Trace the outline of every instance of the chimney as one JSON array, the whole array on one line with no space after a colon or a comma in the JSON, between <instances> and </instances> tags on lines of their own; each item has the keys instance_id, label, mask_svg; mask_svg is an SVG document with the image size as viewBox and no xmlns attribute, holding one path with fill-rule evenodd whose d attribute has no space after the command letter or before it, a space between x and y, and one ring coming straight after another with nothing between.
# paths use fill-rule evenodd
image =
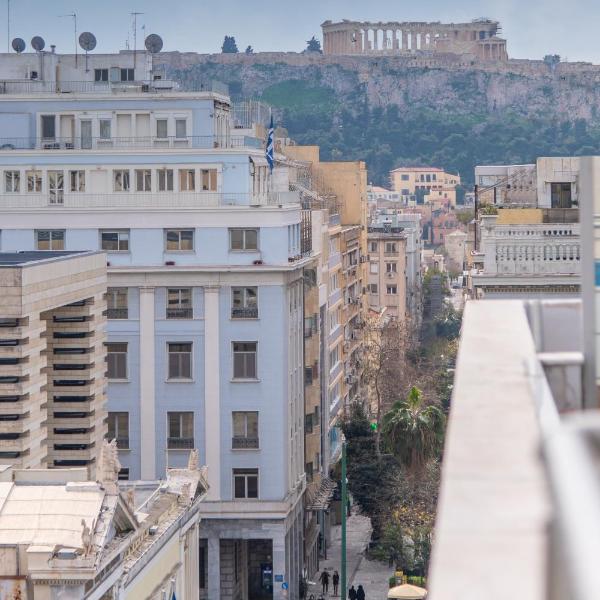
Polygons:
<instances>
[{"instance_id":1,"label":"chimney","mask_svg":"<svg viewBox=\"0 0 600 600\"><path fill-rule=\"evenodd\" d=\"M56 47L57 46L53 44L49 47L51 47L51 53L54 54L55 54Z\"/></svg>"}]
</instances>

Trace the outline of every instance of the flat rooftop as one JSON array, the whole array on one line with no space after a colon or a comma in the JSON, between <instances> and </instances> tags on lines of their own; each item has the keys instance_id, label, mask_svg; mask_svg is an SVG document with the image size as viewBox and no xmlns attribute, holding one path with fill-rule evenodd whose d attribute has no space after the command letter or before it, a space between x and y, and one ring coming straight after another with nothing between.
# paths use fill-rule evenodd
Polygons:
<instances>
[{"instance_id":1,"label":"flat rooftop","mask_svg":"<svg viewBox=\"0 0 600 600\"><path fill-rule=\"evenodd\" d=\"M29 265L33 263L38 263L51 260L59 260L87 254L94 254L97 252L83 251L24 251L22 252L0 252L0 267L16 267Z\"/></svg>"}]
</instances>

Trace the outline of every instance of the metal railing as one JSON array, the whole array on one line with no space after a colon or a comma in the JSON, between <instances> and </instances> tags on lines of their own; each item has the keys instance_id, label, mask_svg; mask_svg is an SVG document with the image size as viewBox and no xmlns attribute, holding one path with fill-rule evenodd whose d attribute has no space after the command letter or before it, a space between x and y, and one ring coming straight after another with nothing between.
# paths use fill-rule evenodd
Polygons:
<instances>
[{"instance_id":1,"label":"metal railing","mask_svg":"<svg viewBox=\"0 0 600 600\"><path fill-rule=\"evenodd\" d=\"M259 441L258 437L249 437L234 436L232 439L232 449L259 449Z\"/></svg>"},{"instance_id":2,"label":"metal railing","mask_svg":"<svg viewBox=\"0 0 600 600\"><path fill-rule=\"evenodd\" d=\"M128 319L128 308L107 308L107 319Z\"/></svg>"},{"instance_id":3,"label":"metal railing","mask_svg":"<svg viewBox=\"0 0 600 600\"><path fill-rule=\"evenodd\" d=\"M169 307L166 310L166 319L193 319L193 308L189 307L181 307L177 308Z\"/></svg>"},{"instance_id":4,"label":"metal railing","mask_svg":"<svg viewBox=\"0 0 600 600\"><path fill-rule=\"evenodd\" d=\"M264 147L264 141L254 137L242 135L205 135L203 136L166 136L162 137L156 136L100 137L83 136L53 137L0 137L0 150L4 151L21 150L39 150L44 151L69 150L97 150L114 149L153 148L157 149L168 148L227 149L236 148L251 148L260 149Z\"/></svg>"},{"instance_id":5,"label":"metal railing","mask_svg":"<svg viewBox=\"0 0 600 600\"><path fill-rule=\"evenodd\" d=\"M169 437L167 440L167 449L193 449L194 445L194 438L175 438Z\"/></svg>"},{"instance_id":6,"label":"metal railing","mask_svg":"<svg viewBox=\"0 0 600 600\"><path fill-rule=\"evenodd\" d=\"M243 307L239 308L234 306L231 311L231 319L254 319L258 318L258 307Z\"/></svg>"}]
</instances>

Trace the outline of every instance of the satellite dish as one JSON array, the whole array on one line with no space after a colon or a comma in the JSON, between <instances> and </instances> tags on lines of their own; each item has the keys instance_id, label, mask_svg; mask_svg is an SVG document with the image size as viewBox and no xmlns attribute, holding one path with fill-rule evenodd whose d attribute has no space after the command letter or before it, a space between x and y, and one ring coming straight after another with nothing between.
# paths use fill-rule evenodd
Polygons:
<instances>
[{"instance_id":1,"label":"satellite dish","mask_svg":"<svg viewBox=\"0 0 600 600\"><path fill-rule=\"evenodd\" d=\"M25 50L26 45L23 39L21 38L14 38L12 41L12 46L13 50L19 54Z\"/></svg>"},{"instance_id":2,"label":"satellite dish","mask_svg":"<svg viewBox=\"0 0 600 600\"><path fill-rule=\"evenodd\" d=\"M94 50L96 46L97 42L96 38L93 33L89 32L82 32L78 39L79 44L82 49L87 52Z\"/></svg>"},{"instance_id":3,"label":"satellite dish","mask_svg":"<svg viewBox=\"0 0 600 600\"><path fill-rule=\"evenodd\" d=\"M149 52L154 53L160 52L163 46L163 40L159 35L155 34L151 34L146 37L145 42L145 47Z\"/></svg>"},{"instance_id":4,"label":"satellite dish","mask_svg":"<svg viewBox=\"0 0 600 600\"><path fill-rule=\"evenodd\" d=\"M45 46L45 42L43 38L39 36L34 36L31 41L31 46L38 52L43 50Z\"/></svg>"}]
</instances>

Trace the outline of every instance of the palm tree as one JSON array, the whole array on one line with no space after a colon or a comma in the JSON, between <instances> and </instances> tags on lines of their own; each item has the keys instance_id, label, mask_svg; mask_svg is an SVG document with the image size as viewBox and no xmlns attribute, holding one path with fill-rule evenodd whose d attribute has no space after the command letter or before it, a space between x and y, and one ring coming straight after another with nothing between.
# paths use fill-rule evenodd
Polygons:
<instances>
[{"instance_id":1,"label":"palm tree","mask_svg":"<svg viewBox=\"0 0 600 600\"><path fill-rule=\"evenodd\" d=\"M391 410L384 416L382 429L388 445L403 466L413 473L420 472L429 460L436 457L441 447L445 424L445 415L439 406L426 402L421 390L416 387L412 387L406 399L398 401L393 405Z\"/></svg>"}]
</instances>

